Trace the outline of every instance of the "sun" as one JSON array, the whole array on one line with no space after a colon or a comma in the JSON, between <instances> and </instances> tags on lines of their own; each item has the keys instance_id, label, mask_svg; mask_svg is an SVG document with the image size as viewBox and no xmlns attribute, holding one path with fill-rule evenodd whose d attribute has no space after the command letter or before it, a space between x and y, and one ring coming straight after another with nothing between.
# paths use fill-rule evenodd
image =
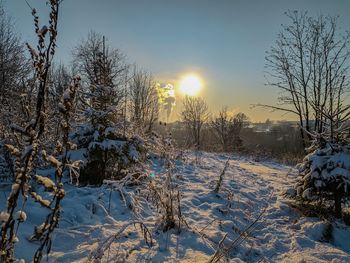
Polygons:
<instances>
[{"instance_id":1,"label":"sun","mask_svg":"<svg viewBox=\"0 0 350 263\"><path fill-rule=\"evenodd\" d=\"M180 90L184 95L191 96L197 96L201 88L201 82L200 78L196 75L192 74L188 74L183 77L180 82Z\"/></svg>"}]
</instances>

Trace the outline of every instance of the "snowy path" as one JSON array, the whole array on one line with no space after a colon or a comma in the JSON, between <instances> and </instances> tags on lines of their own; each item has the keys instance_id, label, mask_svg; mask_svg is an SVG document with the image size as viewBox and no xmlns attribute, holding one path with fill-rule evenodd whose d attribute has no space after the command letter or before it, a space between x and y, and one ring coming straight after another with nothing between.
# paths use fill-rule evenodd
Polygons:
<instances>
[{"instance_id":1,"label":"snowy path","mask_svg":"<svg viewBox=\"0 0 350 263\"><path fill-rule=\"evenodd\" d=\"M224 177L223 192L218 195L214 194L212 190L228 156L204 153L198 166L186 165L178 172L186 177L186 183L183 188L185 209L184 213L191 225L195 225L198 230L206 226L206 236L218 243L226 232L231 240L235 238L252 222L257 218L263 209L267 207L265 212L245 241L233 251L232 255L235 260L242 260L248 262L255 262L260 260L270 262L300 262L304 259L308 262L328 262L333 259L337 262L350 262L349 238L345 238L350 232L342 226L335 228L336 237L334 243L340 245L338 249L330 243L321 242L325 223L315 218L305 218L299 213L287 205L282 194L293 183L295 171L289 167L270 162L255 162L248 159L236 157L230 158L230 165ZM193 165L194 158L187 162ZM215 219L215 223L209 224Z\"/></svg>"},{"instance_id":2,"label":"snowy path","mask_svg":"<svg viewBox=\"0 0 350 263\"><path fill-rule=\"evenodd\" d=\"M227 172L226 183L231 189L236 189L240 200L253 205L246 209L256 216L252 218L256 218L258 213L267 205L266 211L247 241L239 250L244 252L250 242L251 249L246 256L238 256L243 260L253 262L263 259L268 262L304 262L328 262L332 260L335 262L350 262L350 257L349 238L345 238L350 232L341 226L335 229L335 238L334 243L341 246L337 248L328 243L320 242L325 225L326 224L315 218L306 218L286 204L282 194L289 186L293 184L295 171L288 167L268 162L259 163L240 158L234 159L230 161L230 168ZM210 162L213 167L220 167L214 155ZM237 206L243 211L244 207ZM221 167L224 165L221 160Z\"/></svg>"},{"instance_id":3,"label":"snowy path","mask_svg":"<svg viewBox=\"0 0 350 263\"><path fill-rule=\"evenodd\" d=\"M219 195L212 191L229 155L209 153L201 153L199 163L196 165L194 153L187 153L185 162L176 161L176 171L174 175L179 184L182 195L182 212L190 228L184 228L180 234L175 231L166 232L154 231L153 236L155 243L152 249L148 249L138 229L134 227L128 228L111 247L109 260L118 253L119 258L109 262L119 262L121 257L128 262L206 262L214 252L223 236L227 234L225 245L236 238L266 209L261 218L247 234L245 239L230 252L231 262L350 262L350 229L337 222L334 226L334 239L331 243L321 242L326 224L316 218L306 218L287 205L281 193L293 183L293 170L288 167L271 162L255 162L246 158L230 156L230 165L226 172ZM134 219L132 212L121 201L119 193L110 191L108 187L95 188L91 187L78 188L67 186L67 194L63 204L63 217L56 233L49 262L86 262L90 252L96 249L99 243L107 237L117 233L125 225ZM31 235L34 226L40 223L45 211L30 201L27 205L29 220L21 226L24 231L20 239L25 242L17 251L19 257L24 257L29 261L37 245L25 240ZM157 217L153 214L143 220L151 230L155 228ZM155 163L152 168L156 175L162 170L160 163ZM110 216L107 210L110 205Z\"/></svg>"}]
</instances>

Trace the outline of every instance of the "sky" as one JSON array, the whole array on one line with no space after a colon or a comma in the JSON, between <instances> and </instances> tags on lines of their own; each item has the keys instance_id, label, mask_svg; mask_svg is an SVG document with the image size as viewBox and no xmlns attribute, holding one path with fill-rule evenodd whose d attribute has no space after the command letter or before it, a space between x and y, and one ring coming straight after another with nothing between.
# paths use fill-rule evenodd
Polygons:
<instances>
[{"instance_id":1,"label":"sky","mask_svg":"<svg viewBox=\"0 0 350 263\"><path fill-rule=\"evenodd\" d=\"M189 73L194 73L201 77L202 83L200 94L207 102L210 109L214 114L225 104L233 112L244 112L254 121L264 121L268 118L292 120L294 116L251 107L255 103L272 104L277 103L278 91L265 85L265 53L273 45L282 24L289 23L283 12L289 10L307 11L311 15L323 14L339 16L338 24L342 30L350 30L350 0L209 0L64 0L60 8L58 47L55 59L67 64L71 63L71 50L92 30L105 35L111 45L126 54L130 63L134 63L152 73L156 80L162 83L171 83L175 85L177 97L175 109L172 115L173 120L178 118L181 110L181 95L178 91L179 79ZM3 0L6 12L14 18L16 29L24 40L35 44L31 11L24 0ZM42 22L46 22L49 9L44 0L27 0L30 5L38 10Z\"/></svg>"}]
</instances>

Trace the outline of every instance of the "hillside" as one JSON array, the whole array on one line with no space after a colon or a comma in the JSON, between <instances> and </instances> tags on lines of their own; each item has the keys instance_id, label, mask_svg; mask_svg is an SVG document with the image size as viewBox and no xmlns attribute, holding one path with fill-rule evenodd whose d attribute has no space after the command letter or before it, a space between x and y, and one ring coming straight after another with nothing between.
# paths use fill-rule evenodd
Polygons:
<instances>
[{"instance_id":1,"label":"hillside","mask_svg":"<svg viewBox=\"0 0 350 263\"><path fill-rule=\"evenodd\" d=\"M98 255L98 248L105 242L110 242L110 248L105 251L102 262L124 261L131 262L207 262L214 253L226 232L227 236L222 245L228 247L234 242L229 252L230 259L235 262L350 262L349 240L345 240L350 233L350 229L338 221L333 223L334 238L329 242L322 242L327 224L316 218L306 218L298 211L290 207L282 194L285 189L293 183L295 172L292 168L271 162L257 162L247 158L201 152L197 158L193 152L184 153L182 160L176 161L176 167L173 178L178 183L181 196L181 209L184 220L187 224L182 226L179 234L177 228L164 232L157 228L159 217L154 208L141 202L142 213L133 213L123 202L119 191L107 185L100 187L82 187L66 186L66 197L62 205L63 211L59 227L55 232L51 254L49 262L86 262L90 254ZM33 231L34 226L40 224L45 211L30 200L26 206L28 220L22 224L19 239L27 239L16 249L18 258L30 259L37 244L27 241ZM129 224L134 221L142 221L152 233L153 247L148 247L138 226ZM148 163L147 173L155 177L162 174L164 168L159 160L154 159ZM218 194L212 192L228 157L230 158L229 165L224 176L223 183ZM136 186L124 188L126 195L137 200ZM115 235L114 239L105 240ZM0 202L2 206L6 202Z\"/></svg>"}]
</instances>

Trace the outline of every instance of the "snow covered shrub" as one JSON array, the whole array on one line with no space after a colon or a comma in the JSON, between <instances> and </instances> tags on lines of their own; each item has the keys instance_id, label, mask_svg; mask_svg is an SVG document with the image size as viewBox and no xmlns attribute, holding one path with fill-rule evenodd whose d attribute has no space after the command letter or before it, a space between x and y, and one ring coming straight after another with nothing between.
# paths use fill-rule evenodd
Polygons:
<instances>
[{"instance_id":1,"label":"snow covered shrub","mask_svg":"<svg viewBox=\"0 0 350 263\"><path fill-rule=\"evenodd\" d=\"M300 177L295 187L295 195L302 200L313 201L333 200L334 203L335 215L339 217L341 216L341 205L344 200L350 196L350 145L343 143L329 143L322 139L320 142L314 142L308 150L309 154L304 159L302 163L298 165L299 173Z\"/></svg>"},{"instance_id":2,"label":"snow covered shrub","mask_svg":"<svg viewBox=\"0 0 350 263\"><path fill-rule=\"evenodd\" d=\"M85 136L79 136L75 135L80 143L85 142L79 146L87 149L86 163L81 168L79 179L80 182L84 184L94 184L101 185L105 179L120 179L127 174L122 172L141 161L145 158L147 152L144 141L141 137L135 136L129 138L119 133L118 129L109 127L107 128L100 127L100 130L89 129L85 129Z\"/></svg>"},{"instance_id":3,"label":"snow covered shrub","mask_svg":"<svg viewBox=\"0 0 350 263\"><path fill-rule=\"evenodd\" d=\"M12 124L11 128L14 134L19 134L21 139L16 141L16 144L6 144L5 146L15 159L15 181L12 186L12 190L8 198L6 210L1 213L7 217L2 217L2 221L0 247L0 262L15 262L14 252L15 248L15 243L18 242L17 233L19 225L24 220L17 220L16 214L18 203L22 197L24 203L27 199L28 193L30 189L29 183L32 175L33 165L39 151L42 136L45 131L45 119L47 86L46 84L48 73L53 56L55 52L57 32L58 6L60 2L56 0L51 0L50 3L51 10L50 15L49 27L43 26L40 30L39 23L39 19L35 9L32 10L35 30L38 40L37 49L27 43L27 47L30 53L35 73L35 84L37 89L35 110L33 114L24 111L23 114L28 120L20 125ZM48 34L49 36L49 41L45 41ZM33 261L38 263L41 259Z\"/></svg>"},{"instance_id":4,"label":"snow covered shrub","mask_svg":"<svg viewBox=\"0 0 350 263\"><path fill-rule=\"evenodd\" d=\"M135 135L135 131L128 132L126 119L127 105L126 83L128 78L127 71L128 66L125 62L124 55L117 49L115 49L108 44L104 36L91 32L86 40L76 48L74 62L78 71L82 75L84 87L81 93L81 124L72 135L72 139L76 142L78 149L85 151L85 162L80 172L79 181L83 184L88 184L101 185L105 179L119 179L126 175L125 170L144 159L146 155L146 149L144 141L141 137Z\"/></svg>"},{"instance_id":5,"label":"snow covered shrub","mask_svg":"<svg viewBox=\"0 0 350 263\"><path fill-rule=\"evenodd\" d=\"M54 181L49 178L44 176L36 175L32 178L38 183L36 184L43 186L45 192L51 193L48 196L49 200L45 200L42 196L33 191L30 193L34 200L50 210L50 212L43 223L39 227L35 228L35 237L41 241L41 244L35 254L34 258L34 262L40 262L42 258L44 249L46 249L46 253L50 252L52 243L51 236L54 230L57 226L60 218L61 208L60 204L65 195L62 180L66 169L75 171L79 170L80 162L78 161L70 161L68 157L68 152L76 146L69 141L69 134L71 127L71 117L75 103L75 98L78 87L79 87L80 77L75 77L69 87L64 92L60 103L59 104L59 111L62 116L61 124L62 136L61 142L57 140L56 147L56 153L61 157L57 159L53 155L48 155L43 149L42 153L43 159L51 165L55 170Z\"/></svg>"},{"instance_id":6,"label":"snow covered shrub","mask_svg":"<svg viewBox=\"0 0 350 263\"><path fill-rule=\"evenodd\" d=\"M179 184L174 176L174 171L175 167L173 162L174 158L174 151L170 136L165 138L161 138L154 134L154 139L156 144L160 147L162 152L161 156L164 158L165 172L156 176L153 176L148 186L150 193L149 197L151 202L155 205L158 210L160 214L160 221L159 223L163 231L167 231L176 227L177 227L179 232L181 229L181 223L187 225L186 221L182 215L181 208L181 194L179 188Z\"/></svg>"},{"instance_id":7,"label":"snow covered shrub","mask_svg":"<svg viewBox=\"0 0 350 263\"><path fill-rule=\"evenodd\" d=\"M50 211L43 224L37 228L40 238L40 245L34 256L33 262L40 262L44 252L49 253L52 245L51 235L58 224L60 216L60 203L65 194L62 182L63 174L66 168L73 169L78 168L68 162L67 153L73 146L68 140L72 112L75 104L75 96L79 83L80 77L74 78L72 83L63 94L59 107L61 114L61 123L62 137L61 142L56 142L56 153L61 157L56 157L45 152L46 146L43 142L45 135L49 136L47 132L47 113L48 73L55 53L59 5L61 1L57 0L50 0L49 26L39 27L39 18L35 9L32 9L35 31L38 38L38 43L35 49L27 43L33 64L35 73L34 84L37 91L34 96L36 104L34 112L24 111L23 115L26 122L18 124L12 124L13 136L17 138L16 143L6 144L7 149L15 159L15 180L7 201L6 211L0 212L0 219L2 223L0 246L0 262L15 262L15 244L19 241L17 237L20 224L25 222L27 218L24 208L29 195L38 203ZM34 175L36 171L34 165L38 159L40 151L43 158L55 171L55 179L39 175ZM32 186L32 180L42 186L47 193L47 198L40 195ZM17 209L20 202L21 209Z\"/></svg>"}]
</instances>

